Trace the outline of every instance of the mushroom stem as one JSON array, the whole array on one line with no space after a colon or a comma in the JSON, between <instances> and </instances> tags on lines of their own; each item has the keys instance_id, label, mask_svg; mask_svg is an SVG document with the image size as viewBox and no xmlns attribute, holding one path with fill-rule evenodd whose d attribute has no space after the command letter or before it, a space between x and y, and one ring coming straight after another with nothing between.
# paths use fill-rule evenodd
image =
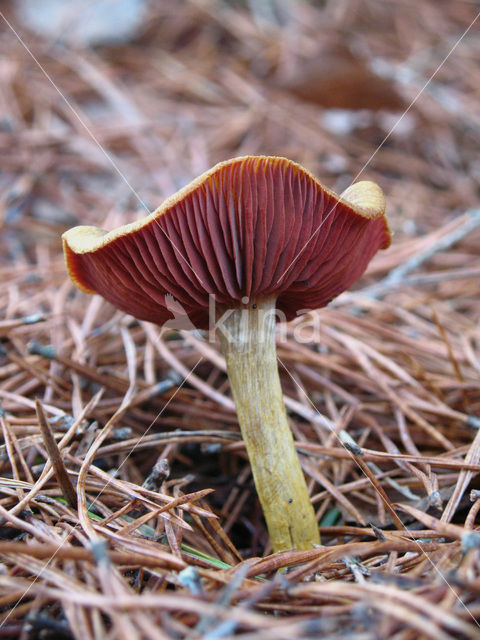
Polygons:
<instances>
[{"instance_id":1,"label":"mushroom stem","mask_svg":"<svg viewBox=\"0 0 480 640\"><path fill-rule=\"evenodd\" d=\"M255 483L266 521L273 550L278 551L292 548L307 549L320 542L319 531L287 418L278 371L275 335L275 297L258 301L256 305L228 310L217 325L220 329L220 339L241 430L249 458Z\"/></svg>"}]
</instances>

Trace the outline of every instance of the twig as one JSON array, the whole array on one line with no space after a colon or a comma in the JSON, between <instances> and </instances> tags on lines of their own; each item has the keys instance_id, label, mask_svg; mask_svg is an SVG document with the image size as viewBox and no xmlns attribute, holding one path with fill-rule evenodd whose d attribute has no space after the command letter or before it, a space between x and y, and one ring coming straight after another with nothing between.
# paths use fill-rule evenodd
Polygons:
<instances>
[{"instance_id":1,"label":"twig","mask_svg":"<svg viewBox=\"0 0 480 640\"><path fill-rule=\"evenodd\" d=\"M35 407L38 421L42 435L43 440L56 477L65 498L72 508L77 509L77 500L76 493L66 469L57 444L49 423L46 417L40 400L36 397L35 402Z\"/></svg>"},{"instance_id":2,"label":"twig","mask_svg":"<svg viewBox=\"0 0 480 640\"><path fill-rule=\"evenodd\" d=\"M471 232L480 226L480 209L473 209L466 211L463 215L464 220L459 226L449 233L437 239L429 246L411 257L394 269L385 277L374 285L367 287L356 292L345 294L339 299L338 304L341 304L359 296L379 299L391 291L391 289L408 284L414 284L418 282L418 278L414 280L410 283L406 278L407 274L430 260L437 253L448 249L458 242ZM470 273L459 274L459 277L469 277Z\"/></svg>"}]
</instances>

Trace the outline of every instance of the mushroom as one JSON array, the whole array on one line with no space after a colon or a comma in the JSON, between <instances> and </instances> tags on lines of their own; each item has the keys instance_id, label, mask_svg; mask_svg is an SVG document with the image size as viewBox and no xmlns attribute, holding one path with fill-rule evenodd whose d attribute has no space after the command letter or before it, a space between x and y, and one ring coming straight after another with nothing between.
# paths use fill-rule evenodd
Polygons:
<instances>
[{"instance_id":1,"label":"mushroom","mask_svg":"<svg viewBox=\"0 0 480 640\"><path fill-rule=\"evenodd\" d=\"M147 217L109 232L90 226L75 227L62 235L69 277L83 291L100 294L118 308L138 318L162 325L183 310L190 325L200 329L218 328L237 415L274 551L292 548L306 549L320 543L318 527L287 419L278 372L275 333L277 315L288 321L296 316L298 310L321 308L360 277L377 249L389 247L391 237L385 214L385 201L381 189L373 182L359 181L338 196L320 184L306 169L291 161L280 157L248 156L221 162L172 196Z\"/></svg>"}]
</instances>

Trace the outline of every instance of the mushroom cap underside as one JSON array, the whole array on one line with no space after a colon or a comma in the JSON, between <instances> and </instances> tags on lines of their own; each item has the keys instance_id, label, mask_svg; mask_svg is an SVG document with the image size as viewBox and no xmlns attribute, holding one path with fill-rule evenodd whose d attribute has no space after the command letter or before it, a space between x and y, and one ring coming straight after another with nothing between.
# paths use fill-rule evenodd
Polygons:
<instances>
[{"instance_id":1,"label":"mushroom cap underside","mask_svg":"<svg viewBox=\"0 0 480 640\"><path fill-rule=\"evenodd\" d=\"M169 319L185 316L196 328L208 328L209 303L212 295L219 307L239 306L247 301L251 304L265 296L276 296L278 308L289 321L299 312L324 306L361 276L373 255L390 244L391 236L385 214L385 199L379 186L367 181L356 183L339 196L324 187L303 167L284 158L260 156L247 156L220 163L169 198L155 211L143 219L108 232L91 226L74 227L63 235L65 258L71 279L81 290L100 294L118 308L138 318L162 325Z\"/></svg>"}]
</instances>

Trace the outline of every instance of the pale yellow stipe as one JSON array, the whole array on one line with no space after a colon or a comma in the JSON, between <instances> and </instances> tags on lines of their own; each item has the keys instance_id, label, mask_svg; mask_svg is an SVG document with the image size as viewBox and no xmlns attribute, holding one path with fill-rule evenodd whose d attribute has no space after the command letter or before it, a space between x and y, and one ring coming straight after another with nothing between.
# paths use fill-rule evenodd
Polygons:
<instances>
[{"instance_id":1,"label":"pale yellow stipe","mask_svg":"<svg viewBox=\"0 0 480 640\"><path fill-rule=\"evenodd\" d=\"M299 550L310 549L320 544L319 530L287 417L279 377L276 351L275 332L276 319L274 298L259 300L255 307L240 308L228 311L222 325L224 333L220 332L220 340L227 367L228 375L240 427L249 458L253 476L266 521L273 550L278 551L294 548Z\"/></svg>"}]
</instances>

